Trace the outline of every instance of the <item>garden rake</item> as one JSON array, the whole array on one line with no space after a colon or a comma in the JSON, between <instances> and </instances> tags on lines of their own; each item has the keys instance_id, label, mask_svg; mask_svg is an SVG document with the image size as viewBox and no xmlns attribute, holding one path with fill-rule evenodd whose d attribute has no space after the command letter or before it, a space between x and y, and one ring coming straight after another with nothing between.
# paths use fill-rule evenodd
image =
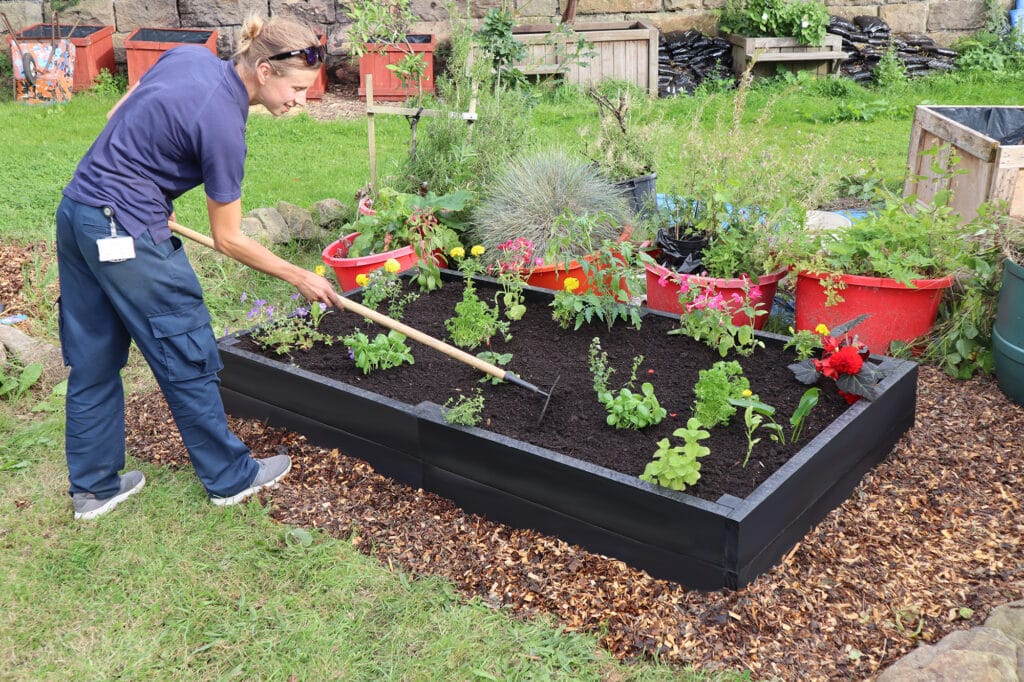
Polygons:
<instances>
[{"instance_id":1,"label":"garden rake","mask_svg":"<svg viewBox=\"0 0 1024 682\"><path fill-rule=\"evenodd\" d=\"M524 388L545 398L538 420L538 425L542 421L547 409L555 386L561 375L557 376L547 392L528 382L511 372L460 349L357 302L335 293L332 298L336 306L361 316L385 327L391 329L489 375ZM215 250L213 238L172 221L167 221L172 231L191 240Z\"/></svg>"}]
</instances>

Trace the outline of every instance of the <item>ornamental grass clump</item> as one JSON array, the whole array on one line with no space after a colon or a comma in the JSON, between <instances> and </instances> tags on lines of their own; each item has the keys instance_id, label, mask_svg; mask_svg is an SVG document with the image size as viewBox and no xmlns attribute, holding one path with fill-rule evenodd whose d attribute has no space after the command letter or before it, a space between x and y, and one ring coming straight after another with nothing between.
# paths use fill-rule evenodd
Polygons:
<instances>
[{"instance_id":1,"label":"ornamental grass clump","mask_svg":"<svg viewBox=\"0 0 1024 682\"><path fill-rule=\"evenodd\" d=\"M582 257L588 253L590 244L618 238L631 217L627 205L615 184L589 163L558 149L544 149L525 152L510 161L482 191L480 201L473 213L470 231L474 242L482 244L493 257L498 258L500 245L519 239L530 242L536 258L543 258L540 264L568 257ZM563 218L567 216L602 216L606 219L591 221L588 241L570 242L566 238L574 226Z\"/></svg>"}]
</instances>

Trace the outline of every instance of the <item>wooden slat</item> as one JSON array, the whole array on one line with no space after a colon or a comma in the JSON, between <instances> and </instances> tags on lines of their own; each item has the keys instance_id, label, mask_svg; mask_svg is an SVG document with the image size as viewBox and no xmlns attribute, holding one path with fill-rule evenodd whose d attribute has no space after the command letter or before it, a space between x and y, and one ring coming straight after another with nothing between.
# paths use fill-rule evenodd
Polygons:
<instances>
[{"instance_id":1,"label":"wooden slat","mask_svg":"<svg viewBox=\"0 0 1024 682\"><path fill-rule=\"evenodd\" d=\"M841 61L846 59L848 55L843 52L826 51L818 52L797 52L775 53L768 52L764 53L758 51L753 57L748 54L747 59L748 62L756 60L758 63L771 62L807 61L824 60L837 60Z\"/></svg>"}]
</instances>

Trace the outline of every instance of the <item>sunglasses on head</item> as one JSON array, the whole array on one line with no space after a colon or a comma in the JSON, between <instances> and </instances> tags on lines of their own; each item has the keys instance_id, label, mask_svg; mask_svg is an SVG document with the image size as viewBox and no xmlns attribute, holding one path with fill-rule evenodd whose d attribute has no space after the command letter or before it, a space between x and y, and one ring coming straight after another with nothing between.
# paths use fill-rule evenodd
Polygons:
<instances>
[{"instance_id":1,"label":"sunglasses on head","mask_svg":"<svg viewBox=\"0 0 1024 682\"><path fill-rule=\"evenodd\" d=\"M300 55L304 56L307 65L314 66L320 63L325 63L326 51L324 45L315 45L306 48L279 53L268 58L271 60L281 60Z\"/></svg>"}]
</instances>

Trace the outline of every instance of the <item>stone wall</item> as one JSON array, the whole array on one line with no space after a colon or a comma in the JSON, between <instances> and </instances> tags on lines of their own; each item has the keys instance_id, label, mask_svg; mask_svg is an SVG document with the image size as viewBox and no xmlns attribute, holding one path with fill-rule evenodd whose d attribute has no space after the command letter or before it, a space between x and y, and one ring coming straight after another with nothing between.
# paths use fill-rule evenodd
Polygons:
<instances>
[{"instance_id":1,"label":"stone wall","mask_svg":"<svg viewBox=\"0 0 1024 682\"><path fill-rule=\"evenodd\" d=\"M61 15L61 24L73 23L114 25L119 60L123 62L122 42L136 28L216 27L220 35L219 49L223 57L231 53L242 20L250 13L291 15L301 18L324 31L328 37L328 49L335 62L347 53L346 30L349 23L344 0L82 0L79 4ZM849 18L860 15L880 16L897 32L924 33L946 46L960 36L973 33L983 26L985 0L916 0L875 2L871 0L824 0L831 12ZM715 32L714 9L724 5L725 0L579 0L577 14L578 22L637 20L644 21L666 32L695 28L710 34ZM49 20L49 5L39 0L0 0L0 8L16 29ZM565 5L565 0L515 0L518 24L557 22ZM447 33L445 0L412 0L412 6L421 23L415 27L415 31L433 33L443 40ZM501 0L471 0L472 16L480 18L492 7L501 6ZM1008 9L1014 0L999 0Z\"/></svg>"}]
</instances>

